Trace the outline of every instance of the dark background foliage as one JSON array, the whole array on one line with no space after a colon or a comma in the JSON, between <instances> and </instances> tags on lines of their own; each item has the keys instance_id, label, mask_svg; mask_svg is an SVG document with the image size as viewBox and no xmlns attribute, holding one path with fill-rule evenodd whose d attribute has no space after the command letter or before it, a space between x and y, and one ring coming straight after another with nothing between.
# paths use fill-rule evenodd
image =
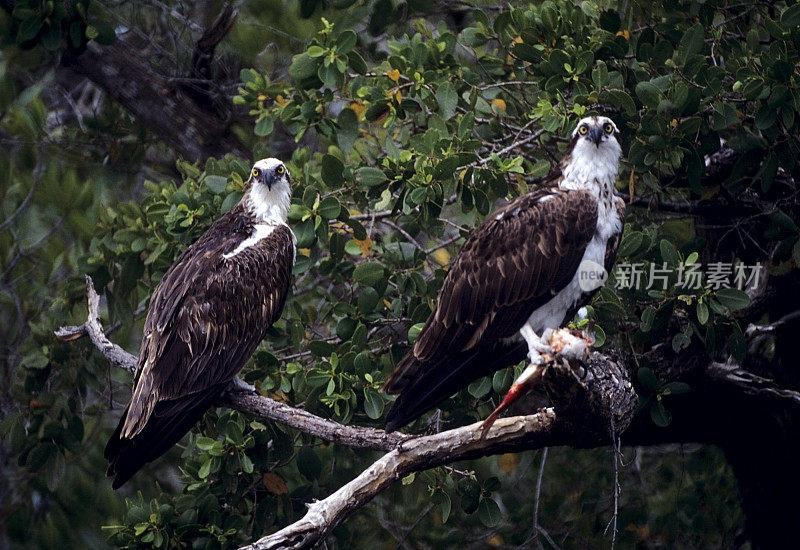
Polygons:
<instances>
[{"instance_id":1,"label":"dark background foliage","mask_svg":"<svg viewBox=\"0 0 800 550\"><path fill-rule=\"evenodd\" d=\"M423 2L411 0L246 0L231 7L215 1L73 2L31 0L0 3L0 190L3 216L0 228L1 436L0 547L235 547L300 518L311 498L322 498L358 474L374 457L224 409L213 410L183 442L117 493L104 478L102 448L130 392L130 375L109 365L89 342L56 342L53 329L85 318L85 273L104 295L103 322L114 341L135 352L151 290L178 254L239 199L253 159L278 155L295 178L290 221L299 242L294 284L286 309L243 373L264 394L347 424L380 426L390 398L377 391L431 310L448 265L471 228L502 201L532 188L556 165L576 120L592 112L610 115L622 131L624 157L619 189L631 203L618 262L682 269L698 263L761 264L780 289L796 282L800 251L797 192L800 5L787 3L687 2ZM591 307L600 345L625 351L636 363L641 404L637 419L652 445L623 447L617 542L626 546L734 547L750 539L740 501L724 434L684 429L692 419L703 426L703 412L686 404L705 397L706 379L693 368L710 360L750 361L758 375L796 389L798 371L785 361L777 341L746 338L746 322L775 321L798 306L795 294L772 293L766 307L738 288L684 288L673 274L664 289L620 289L614 276ZM611 447L591 450L563 448L484 458L410 476L335 530L330 543L343 547L607 546L614 507ZM421 433L485 419L514 379L511 369L475 382L410 428ZM735 426L744 405L774 418L773 405L730 400L729 423ZM649 363L647 352L666 345L677 359L670 368Z\"/></svg>"}]
</instances>

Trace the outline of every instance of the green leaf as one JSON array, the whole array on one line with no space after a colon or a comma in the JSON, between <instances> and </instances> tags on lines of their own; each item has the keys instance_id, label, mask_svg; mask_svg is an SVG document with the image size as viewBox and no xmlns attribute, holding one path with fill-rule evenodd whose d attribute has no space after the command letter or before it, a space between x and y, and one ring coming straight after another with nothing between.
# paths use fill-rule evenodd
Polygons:
<instances>
[{"instance_id":1,"label":"green leaf","mask_svg":"<svg viewBox=\"0 0 800 550\"><path fill-rule=\"evenodd\" d=\"M436 92L436 98L441 112L444 119L449 119L454 116L457 105L458 97L453 84L448 81L439 86Z\"/></svg>"},{"instance_id":2,"label":"green leaf","mask_svg":"<svg viewBox=\"0 0 800 550\"><path fill-rule=\"evenodd\" d=\"M638 250L642 244L644 237L643 233L636 231L626 232L623 236L618 252L620 256L628 257Z\"/></svg>"},{"instance_id":3,"label":"green leaf","mask_svg":"<svg viewBox=\"0 0 800 550\"><path fill-rule=\"evenodd\" d=\"M360 313L365 315L372 312L380 299L378 294L372 287L367 287L362 290L357 299L358 309Z\"/></svg>"},{"instance_id":4,"label":"green leaf","mask_svg":"<svg viewBox=\"0 0 800 550\"><path fill-rule=\"evenodd\" d=\"M659 399L655 399L650 408L651 419L658 427L666 427L671 423L672 417L671 413L667 410Z\"/></svg>"},{"instance_id":5,"label":"green leaf","mask_svg":"<svg viewBox=\"0 0 800 550\"><path fill-rule=\"evenodd\" d=\"M722 305L728 308L732 311L734 311L742 309L749 305L750 301L749 296L744 291L734 288L724 288L716 291L716 298Z\"/></svg>"},{"instance_id":6,"label":"green leaf","mask_svg":"<svg viewBox=\"0 0 800 550\"><path fill-rule=\"evenodd\" d=\"M642 367L637 370L637 378L644 389L649 393L655 393L659 387L659 383L653 371L647 367Z\"/></svg>"},{"instance_id":7,"label":"green leaf","mask_svg":"<svg viewBox=\"0 0 800 550\"><path fill-rule=\"evenodd\" d=\"M221 206L221 213L225 213L229 211L233 206L241 200L243 194L238 191L234 191L227 196L223 202Z\"/></svg>"},{"instance_id":8,"label":"green leaf","mask_svg":"<svg viewBox=\"0 0 800 550\"><path fill-rule=\"evenodd\" d=\"M93 24L97 32L97 36L93 39L99 44L104 45L112 45L116 39L116 33L114 27L110 24L103 21L94 21Z\"/></svg>"},{"instance_id":9,"label":"green leaf","mask_svg":"<svg viewBox=\"0 0 800 550\"><path fill-rule=\"evenodd\" d=\"M309 56L306 52L295 56L289 70L289 75L292 80L298 83L302 81L310 78L316 75L319 64L318 60Z\"/></svg>"},{"instance_id":10,"label":"green leaf","mask_svg":"<svg viewBox=\"0 0 800 550\"><path fill-rule=\"evenodd\" d=\"M337 139L340 149L344 152L349 151L354 145L357 139L359 126L358 122L358 118L355 112L349 108L343 108L337 118L339 129L337 133Z\"/></svg>"},{"instance_id":11,"label":"green leaf","mask_svg":"<svg viewBox=\"0 0 800 550\"><path fill-rule=\"evenodd\" d=\"M696 307L696 311L698 320L701 325L705 325L709 318L709 311L708 306L703 302L698 300Z\"/></svg>"},{"instance_id":12,"label":"green leaf","mask_svg":"<svg viewBox=\"0 0 800 550\"><path fill-rule=\"evenodd\" d=\"M315 222L311 219L295 224L292 229L297 239L296 248L307 248L312 245L316 236L314 223Z\"/></svg>"},{"instance_id":13,"label":"green leaf","mask_svg":"<svg viewBox=\"0 0 800 550\"><path fill-rule=\"evenodd\" d=\"M471 383L468 387L468 391L472 396L476 398L480 398L484 396L490 392L492 388L492 381L490 377L483 377Z\"/></svg>"},{"instance_id":14,"label":"green leaf","mask_svg":"<svg viewBox=\"0 0 800 550\"><path fill-rule=\"evenodd\" d=\"M662 391L663 395L680 395L688 393L691 389L690 385L683 382L679 382L671 382L665 385Z\"/></svg>"},{"instance_id":15,"label":"green leaf","mask_svg":"<svg viewBox=\"0 0 800 550\"><path fill-rule=\"evenodd\" d=\"M727 343L727 347L736 360L743 361L746 354L747 346L743 335L738 323L734 322L732 325L732 331Z\"/></svg>"},{"instance_id":16,"label":"green leaf","mask_svg":"<svg viewBox=\"0 0 800 550\"><path fill-rule=\"evenodd\" d=\"M629 94L621 90L604 90L600 95L602 101L609 103L613 106L625 112L626 116L633 116L637 111L635 102Z\"/></svg>"},{"instance_id":17,"label":"green leaf","mask_svg":"<svg viewBox=\"0 0 800 550\"><path fill-rule=\"evenodd\" d=\"M360 184L370 187L377 186L387 181L387 177L380 169L372 167L361 167L356 172L356 177Z\"/></svg>"},{"instance_id":18,"label":"green leaf","mask_svg":"<svg viewBox=\"0 0 800 550\"><path fill-rule=\"evenodd\" d=\"M681 264L680 257L677 250L673 244L665 239L660 240L660 251L662 259L671 267L676 267Z\"/></svg>"},{"instance_id":19,"label":"green leaf","mask_svg":"<svg viewBox=\"0 0 800 550\"><path fill-rule=\"evenodd\" d=\"M207 176L203 179L203 183L215 194L221 194L226 190L227 186L227 177L215 175L211 175Z\"/></svg>"},{"instance_id":20,"label":"green leaf","mask_svg":"<svg viewBox=\"0 0 800 550\"><path fill-rule=\"evenodd\" d=\"M308 48L306 53L309 57L314 58L320 57L326 53L325 49L317 45L313 45Z\"/></svg>"},{"instance_id":21,"label":"green leaf","mask_svg":"<svg viewBox=\"0 0 800 550\"><path fill-rule=\"evenodd\" d=\"M356 267L353 273L353 278L362 285L369 286L373 286L383 279L384 275L384 267L382 264L375 262L367 262Z\"/></svg>"},{"instance_id":22,"label":"green leaf","mask_svg":"<svg viewBox=\"0 0 800 550\"><path fill-rule=\"evenodd\" d=\"M42 34L41 39L42 46L47 50L52 51L56 51L61 47L62 41L61 31L58 25L51 24L47 30Z\"/></svg>"},{"instance_id":23,"label":"green leaf","mask_svg":"<svg viewBox=\"0 0 800 550\"><path fill-rule=\"evenodd\" d=\"M409 344L412 345L415 343L424 326L424 323L417 323L409 328L408 337Z\"/></svg>"},{"instance_id":24,"label":"green leaf","mask_svg":"<svg viewBox=\"0 0 800 550\"><path fill-rule=\"evenodd\" d=\"M198 475L201 479L205 479L209 476L211 468L211 464L212 458L209 456L203 463L198 471Z\"/></svg>"},{"instance_id":25,"label":"green leaf","mask_svg":"<svg viewBox=\"0 0 800 550\"><path fill-rule=\"evenodd\" d=\"M245 454L243 453L238 456L240 456L240 460L242 471L249 474L254 472L254 466L252 460Z\"/></svg>"},{"instance_id":26,"label":"green leaf","mask_svg":"<svg viewBox=\"0 0 800 550\"><path fill-rule=\"evenodd\" d=\"M348 63L351 68L358 74L363 74L368 71L368 67L362 56L356 51L351 51L348 55Z\"/></svg>"},{"instance_id":27,"label":"green leaf","mask_svg":"<svg viewBox=\"0 0 800 550\"><path fill-rule=\"evenodd\" d=\"M452 509L452 505L450 497L446 492L442 491L437 491L434 496L434 500L439 506L443 525L445 524L449 518Z\"/></svg>"},{"instance_id":28,"label":"green leaf","mask_svg":"<svg viewBox=\"0 0 800 550\"><path fill-rule=\"evenodd\" d=\"M342 209L338 199L333 196L326 196L320 203L318 210L319 215L327 219L333 219L337 217Z\"/></svg>"},{"instance_id":29,"label":"green leaf","mask_svg":"<svg viewBox=\"0 0 800 550\"><path fill-rule=\"evenodd\" d=\"M321 176L326 185L332 188L336 188L341 187L344 182L343 172L344 166L342 162L336 157L329 154L325 154L322 159L321 166Z\"/></svg>"},{"instance_id":30,"label":"green leaf","mask_svg":"<svg viewBox=\"0 0 800 550\"><path fill-rule=\"evenodd\" d=\"M369 418L375 420L379 418L382 414L384 406L384 402L382 396L374 389L368 387L364 389L365 398L364 405L364 410Z\"/></svg>"},{"instance_id":31,"label":"green leaf","mask_svg":"<svg viewBox=\"0 0 800 550\"><path fill-rule=\"evenodd\" d=\"M36 37L43 26L44 22L40 17L34 16L25 20L20 24L17 37L18 41L22 42L30 40Z\"/></svg>"},{"instance_id":32,"label":"green leaf","mask_svg":"<svg viewBox=\"0 0 800 550\"><path fill-rule=\"evenodd\" d=\"M492 528L500 524L502 519L502 515L498 505L492 498L485 497L480 500L478 508L478 518L485 527Z\"/></svg>"},{"instance_id":33,"label":"green leaf","mask_svg":"<svg viewBox=\"0 0 800 550\"><path fill-rule=\"evenodd\" d=\"M357 42L357 37L356 33L351 30L345 30L338 36L337 41L336 48L338 53L342 55L348 54L355 46Z\"/></svg>"},{"instance_id":34,"label":"green leaf","mask_svg":"<svg viewBox=\"0 0 800 550\"><path fill-rule=\"evenodd\" d=\"M692 56L702 52L704 44L705 30L702 24L698 23L686 32L682 37L677 50L679 62L684 63Z\"/></svg>"},{"instance_id":35,"label":"green leaf","mask_svg":"<svg viewBox=\"0 0 800 550\"><path fill-rule=\"evenodd\" d=\"M297 454L297 466L300 473L309 480L313 481L319 478L322 470L322 464L313 447L309 446L302 446Z\"/></svg>"},{"instance_id":36,"label":"green leaf","mask_svg":"<svg viewBox=\"0 0 800 550\"><path fill-rule=\"evenodd\" d=\"M263 137L268 135L272 133L274 126L273 120L264 114L258 118L254 127L254 133L258 136Z\"/></svg>"},{"instance_id":37,"label":"green leaf","mask_svg":"<svg viewBox=\"0 0 800 550\"><path fill-rule=\"evenodd\" d=\"M648 107L654 108L658 105L660 98L660 93L658 88L651 82L647 81L643 81L638 83L635 88L635 93L642 103L644 105Z\"/></svg>"},{"instance_id":38,"label":"green leaf","mask_svg":"<svg viewBox=\"0 0 800 550\"><path fill-rule=\"evenodd\" d=\"M788 28L800 26L800 4L795 4L789 7L781 13L780 19L781 23Z\"/></svg>"}]
</instances>

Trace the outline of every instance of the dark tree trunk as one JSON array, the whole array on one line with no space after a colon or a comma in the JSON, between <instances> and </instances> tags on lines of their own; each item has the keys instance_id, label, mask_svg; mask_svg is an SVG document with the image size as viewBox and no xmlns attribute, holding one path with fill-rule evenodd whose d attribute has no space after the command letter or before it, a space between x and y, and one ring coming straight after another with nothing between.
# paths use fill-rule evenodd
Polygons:
<instances>
[{"instance_id":1,"label":"dark tree trunk","mask_svg":"<svg viewBox=\"0 0 800 550\"><path fill-rule=\"evenodd\" d=\"M252 152L230 131L230 121L222 119L210 100L199 97L197 93L190 93L180 84L181 80L166 76L156 71L149 61L142 56L136 47L121 39L109 46L100 46L90 41L86 50L77 57L66 59L65 64L68 68L88 78L127 110L179 155L190 161L202 161L209 157L230 153L249 159Z\"/></svg>"}]
</instances>

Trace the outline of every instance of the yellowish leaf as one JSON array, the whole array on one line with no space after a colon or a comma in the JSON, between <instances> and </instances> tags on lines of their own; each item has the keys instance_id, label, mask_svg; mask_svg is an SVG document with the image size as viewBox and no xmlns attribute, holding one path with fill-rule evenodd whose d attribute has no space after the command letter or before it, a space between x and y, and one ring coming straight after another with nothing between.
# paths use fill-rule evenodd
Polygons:
<instances>
[{"instance_id":1,"label":"yellowish leaf","mask_svg":"<svg viewBox=\"0 0 800 550\"><path fill-rule=\"evenodd\" d=\"M262 480L263 484L268 491L273 494L278 496L288 494L288 488L283 478L274 472L268 472L263 475Z\"/></svg>"},{"instance_id":2,"label":"yellowish leaf","mask_svg":"<svg viewBox=\"0 0 800 550\"><path fill-rule=\"evenodd\" d=\"M279 390L275 392L260 392L263 396L268 397L276 401L283 403L288 403L288 396L282 391Z\"/></svg>"},{"instance_id":3,"label":"yellowish leaf","mask_svg":"<svg viewBox=\"0 0 800 550\"><path fill-rule=\"evenodd\" d=\"M711 187L700 199L701 201L710 199L711 198L717 194L720 190L720 186L718 184L717 186Z\"/></svg>"},{"instance_id":4,"label":"yellowish leaf","mask_svg":"<svg viewBox=\"0 0 800 550\"><path fill-rule=\"evenodd\" d=\"M630 32L627 30L619 30L621 31L617 31L616 36L621 36L626 40L630 40Z\"/></svg>"},{"instance_id":5,"label":"yellowish leaf","mask_svg":"<svg viewBox=\"0 0 800 550\"><path fill-rule=\"evenodd\" d=\"M503 99L499 98L496 98L492 100L492 105L497 107L500 109L504 112L506 112L506 107L507 107L506 103Z\"/></svg>"},{"instance_id":6,"label":"yellowish leaf","mask_svg":"<svg viewBox=\"0 0 800 550\"><path fill-rule=\"evenodd\" d=\"M432 252L432 256L435 262L441 266L445 266L449 263L451 256L449 252L444 248L440 248Z\"/></svg>"},{"instance_id":7,"label":"yellowish leaf","mask_svg":"<svg viewBox=\"0 0 800 550\"><path fill-rule=\"evenodd\" d=\"M275 101L282 107L284 107L288 105L289 101L285 99L282 95L278 94Z\"/></svg>"},{"instance_id":8,"label":"yellowish leaf","mask_svg":"<svg viewBox=\"0 0 800 550\"><path fill-rule=\"evenodd\" d=\"M648 524L639 525L633 524L629 524L624 530L634 533L637 538L637 542L642 542L648 540L650 537L650 528Z\"/></svg>"},{"instance_id":9,"label":"yellowish leaf","mask_svg":"<svg viewBox=\"0 0 800 550\"><path fill-rule=\"evenodd\" d=\"M354 241L358 246L361 250L362 257L368 257L372 251L373 245L370 237L368 236L363 240L354 239Z\"/></svg>"},{"instance_id":10,"label":"yellowish leaf","mask_svg":"<svg viewBox=\"0 0 800 550\"><path fill-rule=\"evenodd\" d=\"M363 114L366 109L366 108L363 104L363 103L356 102L352 102L349 106L349 108L355 112L359 119L363 119Z\"/></svg>"},{"instance_id":11,"label":"yellowish leaf","mask_svg":"<svg viewBox=\"0 0 800 550\"><path fill-rule=\"evenodd\" d=\"M635 167L632 167L630 176L628 184L629 188L629 203L632 203L634 198L634 185Z\"/></svg>"},{"instance_id":12,"label":"yellowish leaf","mask_svg":"<svg viewBox=\"0 0 800 550\"><path fill-rule=\"evenodd\" d=\"M257 96L258 101L263 101L267 99L267 97L263 94L259 94L258 98Z\"/></svg>"},{"instance_id":13,"label":"yellowish leaf","mask_svg":"<svg viewBox=\"0 0 800 550\"><path fill-rule=\"evenodd\" d=\"M493 548L504 548L506 545L504 540L502 536L498 534L496 534L490 538L486 541L489 546Z\"/></svg>"},{"instance_id":14,"label":"yellowish leaf","mask_svg":"<svg viewBox=\"0 0 800 550\"><path fill-rule=\"evenodd\" d=\"M506 473L511 473L517 470L519 462L518 454L513 453L507 453L500 456L499 461L499 465L502 470Z\"/></svg>"},{"instance_id":15,"label":"yellowish leaf","mask_svg":"<svg viewBox=\"0 0 800 550\"><path fill-rule=\"evenodd\" d=\"M394 70L388 71L386 72L386 76L388 76L393 82L398 83L400 75L400 74L399 70L395 69Z\"/></svg>"}]
</instances>

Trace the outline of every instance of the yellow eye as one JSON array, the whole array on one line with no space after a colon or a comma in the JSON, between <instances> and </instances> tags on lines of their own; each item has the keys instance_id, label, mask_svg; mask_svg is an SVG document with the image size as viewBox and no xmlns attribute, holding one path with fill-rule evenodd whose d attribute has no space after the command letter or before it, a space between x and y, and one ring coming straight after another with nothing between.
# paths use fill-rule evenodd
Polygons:
<instances>
[{"instance_id":1,"label":"yellow eye","mask_svg":"<svg viewBox=\"0 0 800 550\"><path fill-rule=\"evenodd\" d=\"M285 169L283 165L279 165L276 169L276 173L279 175L283 175L285 171Z\"/></svg>"},{"instance_id":2,"label":"yellow eye","mask_svg":"<svg viewBox=\"0 0 800 550\"><path fill-rule=\"evenodd\" d=\"M588 127L585 125L583 125L579 127L579 133L582 135L584 135L588 133Z\"/></svg>"},{"instance_id":3,"label":"yellow eye","mask_svg":"<svg viewBox=\"0 0 800 550\"><path fill-rule=\"evenodd\" d=\"M607 122L604 126L604 131L609 134L613 133L613 128L612 124L608 123Z\"/></svg>"},{"instance_id":4,"label":"yellow eye","mask_svg":"<svg viewBox=\"0 0 800 550\"><path fill-rule=\"evenodd\" d=\"M257 168L253 168L252 173L252 177L257 178L261 175L261 171Z\"/></svg>"}]
</instances>

